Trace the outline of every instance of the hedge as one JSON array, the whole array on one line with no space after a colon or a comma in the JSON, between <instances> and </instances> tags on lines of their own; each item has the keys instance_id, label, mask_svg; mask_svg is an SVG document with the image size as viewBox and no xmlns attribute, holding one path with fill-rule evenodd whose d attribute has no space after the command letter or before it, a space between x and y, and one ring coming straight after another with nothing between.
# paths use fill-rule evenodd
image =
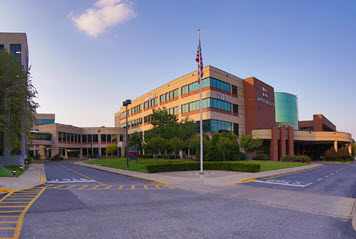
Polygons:
<instances>
[{"instance_id":1,"label":"hedge","mask_svg":"<svg viewBox=\"0 0 356 239\"><path fill-rule=\"evenodd\" d=\"M221 170L230 171L253 172L259 172L260 170L260 165L258 164L248 163L238 162L240 163L232 162L204 162L204 170ZM192 163L189 163L159 164L146 165L146 168L149 174L150 173L179 171L200 170L200 164L199 162L195 163L196 162Z\"/></svg>"},{"instance_id":2,"label":"hedge","mask_svg":"<svg viewBox=\"0 0 356 239\"><path fill-rule=\"evenodd\" d=\"M311 158L308 156L283 156L281 159L282 162L296 162L309 163L311 162Z\"/></svg>"}]
</instances>

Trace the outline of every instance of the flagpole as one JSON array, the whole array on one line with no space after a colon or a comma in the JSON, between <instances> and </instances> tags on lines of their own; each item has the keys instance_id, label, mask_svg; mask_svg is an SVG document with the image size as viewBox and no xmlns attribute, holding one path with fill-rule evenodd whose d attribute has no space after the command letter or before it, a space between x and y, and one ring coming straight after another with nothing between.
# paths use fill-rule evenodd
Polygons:
<instances>
[{"instance_id":1,"label":"flagpole","mask_svg":"<svg viewBox=\"0 0 356 239\"><path fill-rule=\"evenodd\" d=\"M199 79L200 97L200 161L201 165L200 170L200 175L204 175L203 166L203 132L202 115L202 95L201 78L201 74L199 71ZM200 53L201 54L200 34L200 29L198 27L198 37L199 41ZM201 68L201 56L199 59L199 69L204 70L202 69Z\"/></svg>"}]
</instances>

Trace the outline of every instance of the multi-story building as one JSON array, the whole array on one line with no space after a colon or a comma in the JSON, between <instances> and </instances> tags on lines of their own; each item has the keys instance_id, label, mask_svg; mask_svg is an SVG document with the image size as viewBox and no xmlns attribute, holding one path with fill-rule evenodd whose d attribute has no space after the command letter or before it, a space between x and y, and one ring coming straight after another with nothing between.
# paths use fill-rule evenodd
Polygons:
<instances>
[{"instance_id":1,"label":"multi-story building","mask_svg":"<svg viewBox=\"0 0 356 239\"><path fill-rule=\"evenodd\" d=\"M68 125L55 123L55 114L36 114L36 121L31 132L32 136L32 140L29 144L29 156L31 157L36 154L40 155L41 159L45 159L50 158L59 153L64 158L77 158L100 157L117 157L117 155L121 156L125 151L121 152L121 148L125 147L125 130L117 127L79 127ZM119 147L119 151L112 154L106 154L106 147L113 143L117 144Z\"/></svg>"},{"instance_id":2,"label":"multi-story building","mask_svg":"<svg viewBox=\"0 0 356 239\"><path fill-rule=\"evenodd\" d=\"M27 37L25 33L0 33L0 51L4 50L12 53L19 64L23 66L24 71L28 71L29 54L28 50ZM17 155L10 154L9 150L3 150L6 155L7 160L1 160L3 157L3 155L0 155L1 165L24 165L24 160L27 156L27 146L26 137L23 133L21 136L21 152Z\"/></svg>"},{"instance_id":3,"label":"multi-story building","mask_svg":"<svg viewBox=\"0 0 356 239\"><path fill-rule=\"evenodd\" d=\"M262 138L269 148L270 159L276 161L285 155L304 154L318 160L328 148L334 146L336 150L340 147L346 147L351 151L351 137L350 133L336 132L325 132L326 129L337 131L335 127L324 117L314 117L314 122L299 122L299 128L315 126L316 132L298 131L298 117L297 96L286 93L274 93L273 87L253 77L243 79L211 66L207 66L203 70L202 88L203 130L211 136L214 132L231 131L237 135L251 134L255 137ZM200 118L198 72L195 71L157 88L133 100L127 109L123 105L115 115L115 127L126 128L126 119L129 134L136 132L143 133L153 127L150 123L153 109L164 108L181 120L187 117L195 122L198 127Z\"/></svg>"}]
</instances>

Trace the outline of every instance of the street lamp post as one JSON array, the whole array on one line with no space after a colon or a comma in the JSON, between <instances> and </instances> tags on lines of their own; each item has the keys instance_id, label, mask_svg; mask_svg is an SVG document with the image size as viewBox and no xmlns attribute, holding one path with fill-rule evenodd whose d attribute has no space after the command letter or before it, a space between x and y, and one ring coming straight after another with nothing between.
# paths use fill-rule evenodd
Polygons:
<instances>
[{"instance_id":1,"label":"street lamp post","mask_svg":"<svg viewBox=\"0 0 356 239\"><path fill-rule=\"evenodd\" d=\"M98 132L98 146L99 150L98 155L99 153L99 158L101 158L101 153L100 142L101 144L100 134L101 130L100 129L96 132Z\"/></svg>"},{"instance_id":2,"label":"street lamp post","mask_svg":"<svg viewBox=\"0 0 356 239\"><path fill-rule=\"evenodd\" d=\"M127 107L126 108L126 144L125 151L127 159L127 168L129 168L129 161L128 146L128 112L127 108L130 103L131 105L131 101L132 100L128 99L127 100L123 102L123 106Z\"/></svg>"}]
</instances>

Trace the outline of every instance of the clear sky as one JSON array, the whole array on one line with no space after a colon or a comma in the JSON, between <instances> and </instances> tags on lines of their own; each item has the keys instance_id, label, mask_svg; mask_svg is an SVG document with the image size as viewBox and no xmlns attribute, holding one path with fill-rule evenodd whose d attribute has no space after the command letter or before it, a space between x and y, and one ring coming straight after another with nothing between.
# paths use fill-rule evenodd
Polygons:
<instances>
[{"instance_id":1,"label":"clear sky","mask_svg":"<svg viewBox=\"0 0 356 239\"><path fill-rule=\"evenodd\" d=\"M242 78L253 76L274 87L275 91L279 91L297 94L299 107L299 120L311 120L313 114L323 114L336 125L338 131L346 131L356 135L354 99L356 68L356 1L300 0L289 1L283 0L223 0L219 1L207 0L134 0L130 1L114 0L62 0L58 1L40 0L0 0L0 32L27 32L32 70L33 82L38 91L39 113L56 113L56 122L81 126L114 126L114 113L117 112L125 99L133 99L157 87L197 69L195 58L197 46L197 27L201 29L202 52L204 65L211 65Z\"/></svg>"}]
</instances>

